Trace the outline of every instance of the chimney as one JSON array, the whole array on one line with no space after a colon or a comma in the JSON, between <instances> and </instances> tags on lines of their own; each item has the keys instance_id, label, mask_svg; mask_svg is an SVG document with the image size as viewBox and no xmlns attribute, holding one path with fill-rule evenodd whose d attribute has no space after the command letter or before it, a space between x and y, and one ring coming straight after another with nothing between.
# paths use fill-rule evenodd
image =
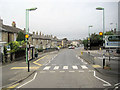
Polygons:
<instances>
[{"instance_id":1,"label":"chimney","mask_svg":"<svg viewBox=\"0 0 120 90\"><path fill-rule=\"evenodd\" d=\"M116 35L116 29L115 27L114 32Z\"/></svg>"},{"instance_id":2,"label":"chimney","mask_svg":"<svg viewBox=\"0 0 120 90\"><path fill-rule=\"evenodd\" d=\"M52 34L51 37L52 39Z\"/></svg>"},{"instance_id":3,"label":"chimney","mask_svg":"<svg viewBox=\"0 0 120 90\"><path fill-rule=\"evenodd\" d=\"M36 35L38 35L38 32L36 32Z\"/></svg>"},{"instance_id":4,"label":"chimney","mask_svg":"<svg viewBox=\"0 0 120 90\"><path fill-rule=\"evenodd\" d=\"M42 34L40 31L39 35L41 36Z\"/></svg>"},{"instance_id":5,"label":"chimney","mask_svg":"<svg viewBox=\"0 0 120 90\"><path fill-rule=\"evenodd\" d=\"M33 32L33 35L35 35L35 32Z\"/></svg>"},{"instance_id":6,"label":"chimney","mask_svg":"<svg viewBox=\"0 0 120 90\"><path fill-rule=\"evenodd\" d=\"M12 23L12 27L16 27L16 24L14 20Z\"/></svg>"},{"instance_id":7,"label":"chimney","mask_svg":"<svg viewBox=\"0 0 120 90\"><path fill-rule=\"evenodd\" d=\"M3 22L3 21L0 17L0 28L2 28Z\"/></svg>"}]
</instances>

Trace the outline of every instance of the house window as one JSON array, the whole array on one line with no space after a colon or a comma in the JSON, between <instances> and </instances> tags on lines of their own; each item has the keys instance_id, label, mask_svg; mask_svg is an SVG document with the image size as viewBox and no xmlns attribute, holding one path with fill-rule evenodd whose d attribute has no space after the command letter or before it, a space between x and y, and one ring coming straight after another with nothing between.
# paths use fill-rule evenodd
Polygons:
<instances>
[{"instance_id":1,"label":"house window","mask_svg":"<svg viewBox=\"0 0 120 90\"><path fill-rule=\"evenodd\" d=\"M2 32L0 30L0 41L2 41Z\"/></svg>"}]
</instances>

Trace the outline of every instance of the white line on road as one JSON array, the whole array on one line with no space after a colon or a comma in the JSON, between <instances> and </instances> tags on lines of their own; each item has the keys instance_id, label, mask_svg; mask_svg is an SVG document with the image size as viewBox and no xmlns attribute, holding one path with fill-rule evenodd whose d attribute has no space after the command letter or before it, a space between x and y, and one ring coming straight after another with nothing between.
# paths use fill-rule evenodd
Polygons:
<instances>
[{"instance_id":1,"label":"white line on road","mask_svg":"<svg viewBox=\"0 0 120 90\"><path fill-rule=\"evenodd\" d=\"M47 66L42 70L49 70L51 66Z\"/></svg>"},{"instance_id":2,"label":"white line on road","mask_svg":"<svg viewBox=\"0 0 120 90\"><path fill-rule=\"evenodd\" d=\"M84 65L81 65L82 69L88 69L88 67Z\"/></svg>"},{"instance_id":3,"label":"white line on road","mask_svg":"<svg viewBox=\"0 0 120 90\"><path fill-rule=\"evenodd\" d=\"M55 73L55 71L50 71L50 73Z\"/></svg>"},{"instance_id":4,"label":"white line on road","mask_svg":"<svg viewBox=\"0 0 120 90\"><path fill-rule=\"evenodd\" d=\"M85 64L87 64L87 62L82 62Z\"/></svg>"},{"instance_id":5,"label":"white line on road","mask_svg":"<svg viewBox=\"0 0 120 90\"><path fill-rule=\"evenodd\" d=\"M76 66L72 66L73 69L78 69L78 67Z\"/></svg>"},{"instance_id":6,"label":"white line on road","mask_svg":"<svg viewBox=\"0 0 120 90\"><path fill-rule=\"evenodd\" d=\"M77 54L76 57L78 57Z\"/></svg>"},{"instance_id":7,"label":"white line on road","mask_svg":"<svg viewBox=\"0 0 120 90\"><path fill-rule=\"evenodd\" d=\"M60 71L62 73L66 71Z\"/></svg>"},{"instance_id":8,"label":"white line on road","mask_svg":"<svg viewBox=\"0 0 120 90\"><path fill-rule=\"evenodd\" d=\"M59 66L55 66L53 70L58 70L59 68Z\"/></svg>"},{"instance_id":9,"label":"white line on road","mask_svg":"<svg viewBox=\"0 0 120 90\"><path fill-rule=\"evenodd\" d=\"M96 72L94 70L94 77L107 84L103 84L103 86L110 86L112 85L108 82L96 76Z\"/></svg>"},{"instance_id":10,"label":"white line on road","mask_svg":"<svg viewBox=\"0 0 120 90\"><path fill-rule=\"evenodd\" d=\"M46 73L46 71L40 71L40 73Z\"/></svg>"},{"instance_id":11,"label":"white line on road","mask_svg":"<svg viewBox=\"0 0 120 90\"><path fill-rule=\"evenodd\" d=\"M68 69L68 66L64 66L63 69Z\"/></svg>"},{"instance_id":12,"label":"white line on road","mask_svg":"<svg viewBox=\"0 0 120 90\"><path fill-rule=\"evenodd\" d=\"M74 71L68 71L71 72L76 72Z\"/></svg>"},{"instance_id":13,"label":"white line on road","mask_svg":"<svg viewBox=\"0 0 120 90\"><path fill-rule=\"evenodd\" d=\"M83 70L79 70L79 72L85 72Z\"/></svg>"},{"instance_id":14,"label":"white line on road","mask_svg":"<svg viewBox=\"0 0 120 90\"><path fill-rule=\"evenodd\" d=\"M31 82L36 78L37 74L37 72L36 72L33 78L34 79L32 79L29 81L18 87L16 88L20 88L27 84Z\"/></svg>"},{"instance_id":15,"label":"white line on road","mask_svg":"<svg viewBox=\"0 0 120 90\"><path fill-rule=\"evenodd\" d=\"M77 58L80 59L80 57Z\"/></svg>"}]
</instances>

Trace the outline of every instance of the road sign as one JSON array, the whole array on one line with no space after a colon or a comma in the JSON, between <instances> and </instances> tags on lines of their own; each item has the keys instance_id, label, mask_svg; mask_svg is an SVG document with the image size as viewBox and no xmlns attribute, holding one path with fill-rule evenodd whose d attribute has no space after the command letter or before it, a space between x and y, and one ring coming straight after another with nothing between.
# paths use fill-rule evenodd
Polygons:
<instances>
[{"instance_id":1,"label":"road sign","mask_svg":"<svg viewBox=\"0 0 120 90\"><path fill-rule=\"evenodd\" d=\"M118 48L119 47L120 49L120 35L108 35L106 36L105 37L105 48Z\"/></svg>"}]
</instances>

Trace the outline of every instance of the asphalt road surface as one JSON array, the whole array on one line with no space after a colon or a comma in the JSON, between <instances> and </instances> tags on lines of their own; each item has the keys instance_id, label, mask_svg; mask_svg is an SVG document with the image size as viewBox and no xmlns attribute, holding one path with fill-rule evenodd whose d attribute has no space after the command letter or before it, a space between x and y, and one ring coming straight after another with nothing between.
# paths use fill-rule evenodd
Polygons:
<instances>
[{"instance_id":1,"label":"asphalt road surface","mask_svg":"<svg viewBox=\"0 0 120 90\"><path fill-rule=\"evenodd\" d=\"M77 55L75 49L64 49L62 50L61 50L57 53L53 54L52 58L46 63L42 66L41 66L37 72L26 80L21 83L17 88L105 88L111 86L111 84L109 82L98 76L96 71L86 62ZM79 52L79 49L78 50Z\"/></svg>"}]
</instances>

